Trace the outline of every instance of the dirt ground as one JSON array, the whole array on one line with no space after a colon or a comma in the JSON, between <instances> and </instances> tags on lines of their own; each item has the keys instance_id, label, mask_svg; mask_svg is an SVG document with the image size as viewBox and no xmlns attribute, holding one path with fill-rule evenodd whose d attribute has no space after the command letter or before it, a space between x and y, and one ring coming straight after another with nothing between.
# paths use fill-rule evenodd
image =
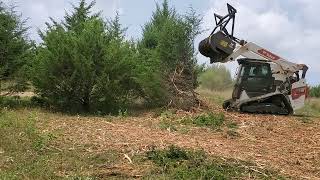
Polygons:
<instances>
[{"instance_id":1,"label":"dirt ground","mask_svg":"<svg viewBox=\"0 0 320 180\"><path fill-rule=\"evenodd\" d=\"M162 148L172 145L188 148L205 150L209 154L226 158L233 158L253 162L263 168L271 168L278 171L283 174L298 179L320 179L320 119L314 118L307 122L303 122L300 117L290 116L292 117L267 115L253 115L234 113L227 113L227 118L238 125L237 133L241 136L234 138L228 138L225 131L215 131L204 128L193 128L189 131L185 133L159 129L159 117L155 118L152 114L142 114L137 117L115 118L109 118L70 116L54 116L46 117L47 123L42 127L44 131L55 132L61 132L57 142L63 144L67 143L76 146L83 146L87 147L87 151L92 152L100 153L110 149L119 151L132 157L136 154L144 152L154 146ZM219 111L221 110L212 107L212 111ZM181 116L186 115L181 112Z\"/></svg>"}]
</instances>

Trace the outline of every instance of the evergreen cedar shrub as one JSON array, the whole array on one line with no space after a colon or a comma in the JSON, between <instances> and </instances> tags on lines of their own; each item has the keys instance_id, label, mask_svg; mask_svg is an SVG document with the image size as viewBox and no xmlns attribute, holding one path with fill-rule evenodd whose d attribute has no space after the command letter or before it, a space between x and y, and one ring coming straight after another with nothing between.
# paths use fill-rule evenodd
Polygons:
<instances>
[{"instance_id":1,"label":"evergreen cedar shrub","mask_svg":"<svg viewBox=\"0 0 320 180\"><path fill-rule=\"evenodd\" d=\"M145 25L142 38L138 43L126 41L124 37L125 29L121 28L118 15L112 22L105 22L99 14L94 14L90 12L95 3L86 4L85 0L81 0L79 6L75 7L72 14L66 14L64 21L59 23L52 19L52 23L47 23L47 30L40 33L43 42L37 49L36 58L32 68L32 80L37 94L53 107L66 111L83 112L96 112L105 113L116 112L127 107L138 98L144 100L150 106L162 106L169 105L187 110L198 104L194 91L198 84L197 77L199 70L196 62L194 46L194 37L199 34L200 19L193 11L185 16L178 15L174 9L170 9L166 0L161 5L157 5L157 9L154 13L150 22Z\"/></svg>"},{"instance_id":2,"label":"evergreen cedar shrub","mask_svg":"<svg viewBox=\"0 0 320 180\"><path fill-rule=\"evenodd\" d=\"M88 5L82 0L79 6L75 8L73 14L65 16L65 22L59 23L53 20L51 24L47 24L47 30L41 34L43 42L38 49L36 58L33 69L33 83L38 94L53 106L62 110L74 112L99 112L104 113L115 112L120 108L125 106L130 100L132 94L139 89L136 83L135 64L136 51L135 47L132 43L125 41L122 35L123 31L120 27L119 18L107 23L103 21L99 14L90 15L90 10L94 6L94 2Z\"/></svg>"},{"instance_id":3,"label":"evergreen cedar shrub","mask_svg":"<svg viewBox=\"0 0 320 180\"><path fill-rule=\"evenodd\" d=\"M194 47L194 39L200 32L201 18L192 10L186 15L180 15L173 9L169 7L167 0L165 0L162 5L157 4L156 10L153 14L151 21L146 24L143 29L143 36L141 40L138 44L140 55L144 61L146 67L147 67L153 72L152 77L156 78L154 82L158 83L151 88L157 89L148 91L152 93L147 96L151 99L151 104L156 102L159 105L169 105L176 108L188 110L193 107L200 105L194 91L194 90L198 85L197 78L199 71L197 64L196 55ZM145 80L143 87L148 87L151 85Z\"/></svg>"},{"instance_id":4,"label":"evergreen cedar shrub","mask_svg":"<svg viewBox=\"0 0 320 180\"><path fill-rule=\"evenodd\" d=\"M21 19L21 16L16 13L14 7L7 7L4 3L0 1L0 64L0 80L10 82L6 89L2 89L5 87L0 85L1 90L9 92L14 91L23 91L27 85L26 81L27 71L27 65L29 61L33 58L33 45L28 39L26 34L28 29L25 25L26 21Z\"/></svg>"}]
</instances>

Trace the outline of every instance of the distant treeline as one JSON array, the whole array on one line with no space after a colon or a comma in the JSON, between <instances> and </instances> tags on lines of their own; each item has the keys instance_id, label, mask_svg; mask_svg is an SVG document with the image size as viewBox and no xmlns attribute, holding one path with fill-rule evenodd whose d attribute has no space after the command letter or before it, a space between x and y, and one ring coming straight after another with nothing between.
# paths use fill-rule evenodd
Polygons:
<instances>
[{"instance_id":1,"label":"distant treeline","mask_svg":"<svg viewBox=\"0 0 320 180\"><path fill-rule=\"evenodd\" d=\"M198 76L202 69L197 63L196 54L194 46L194 38L201 33L200 27L202 18L191 9L187 14L178 14L175 9L169 6L167 0L164 0L162 4L156 4L156 9L148 22L142 28L142 38L136 41L126 39L126 28L121 25L119 15L110 20L104 19L101 14L92 12L95 1L89 3L84 0L80 0L71 12L66 13L62 22L52 19L39 34L42 40L40 44L36 44L28 37L26 21L21 18L20 13L1 2L0 7L0 74L1 82L10 81L10 86L2 87L1 91L12 92L18 92L31 88L43 102L50 107L65 111L76 112L111 113L124 109L137 102L142 100L146 106L172 106L186 109L198 103L194 91L198 86Z\"/></svg>"},{"instance_id":2,"label":"distant treeline","mask_svg":"<svg viewBox=\"0 0 320 180\"><path fill-rule=\"evenodd\" d=\"M320 85L312 87L311 86L310 92L310 96L313 97L320 98Z\"/></svg>"},{"instance_id":3,"label":"distant treeline","mask_svg":"<svg viewBox=\"0 0 320 180\"><path fill-rule=\"evenodd\" d=\"M214 65L204 68L204 69L202 73L200 74L199 79L200 84L201 88L210 89L208 90L215 91L223 91L227 89L231 89L234 83L230 72L224 65Z\"/></svg>"}]
</instances>

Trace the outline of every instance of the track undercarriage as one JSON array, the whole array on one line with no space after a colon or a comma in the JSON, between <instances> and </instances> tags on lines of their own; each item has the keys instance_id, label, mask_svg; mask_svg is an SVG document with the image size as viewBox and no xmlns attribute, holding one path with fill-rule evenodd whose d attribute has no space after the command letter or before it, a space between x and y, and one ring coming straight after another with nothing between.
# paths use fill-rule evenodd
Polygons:
<instances>
[{"instance_id":1,"label":"track undercarriage","mask_svg":"<svg viewBox=\"0 0 320 180\"><path fill-rule=\"evenodd\" d=\"M289 115L293 113L293 110L289 102L284 97L276 96L271 96L273 97L265 98L267 99L253 101L240 104L236 104L232 99L224 102L223 107L226 110L234 110L239 111L244 113L265 114L266 114Z\"/></svg>"}]
</instances>

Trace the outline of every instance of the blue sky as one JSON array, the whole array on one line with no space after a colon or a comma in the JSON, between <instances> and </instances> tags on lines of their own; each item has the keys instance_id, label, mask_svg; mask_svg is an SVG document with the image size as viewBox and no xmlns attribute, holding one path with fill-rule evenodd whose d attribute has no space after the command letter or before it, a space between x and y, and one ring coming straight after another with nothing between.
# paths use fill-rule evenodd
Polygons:
<instances>
[{"instance_id":1,"label":"blue sky","mask_svg":"<svg viewBox=\"0 0 320 180\"><path fill-rule=\"evenodd\" d=\"M230 3L238 9L236 29L236 35L241 39L254 42L293 62L306 64L310 66L308 77L309 83L313 85L320 84L320 55L319 51L320 33L320 21L318 18L318 9L320 6L320 1L312 0L260 0L258 1L250 0L169 0L171 6L175 7L179 13L185 13L191 5L196 11L204 17L203 25L203 29L210 29L214 26L213 13L217 12L224 15L226 11L226 3ZM163 2L160 0L97 0L96 11L103 11L103 16L107 18L114 17L116 10L120 12L122 24L128 27L127 36L137 39L141 36L141 28L150 18L155 7L155 2ZM76 4L79 0L2 0L7 4L15 3L18 7L17 10L20 11L25 18L29 18L28 25L32 27L29 32L32 39L39 41L37 30L45 28L44 24L50 16L56 19L62 19L66 11L70 11L72 2ZM227 65L233 73L236 70L237 63L228 63ZM200 63L209 61L200 55L198 57ZM200 36L197 41L208 35L209 32Z\"/></svg>"}]
</instances>

